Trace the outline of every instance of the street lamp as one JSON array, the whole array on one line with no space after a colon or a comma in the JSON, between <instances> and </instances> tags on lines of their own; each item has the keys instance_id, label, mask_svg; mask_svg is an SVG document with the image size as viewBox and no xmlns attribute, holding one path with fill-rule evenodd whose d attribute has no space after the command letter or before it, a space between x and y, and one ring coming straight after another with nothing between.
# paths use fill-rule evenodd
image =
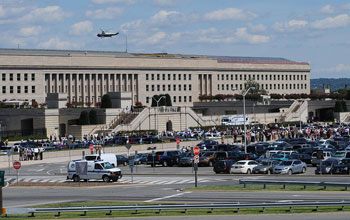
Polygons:
<instances>
[{"instance_id":1,"label":"street lamp","mask_svg":"<svg viewBox=\"0 0 350 220\"><path fill-rule=\"evenodd\" d=\"M69 134L67 138L67 142L69 149L69 159L71 162L71 146L73 141L73 137L70 133L70 136Z\"/></svg>"},{"instance_id":2,"label":"street lamp","mask_svg":"<svg viewBox=\"0 0 350 220\"><path fill-rule=\"evenodd\" d=\"M244 124L244 145L245 155L247 152L246 137L246 114L245 101L245 97L250 90L255 90L255 87L250 87L242 94L243 98L243 108Z\"/></svg>"},{"instance_id":3,"label":"street lamp","mask_svg":"<svg viewBox=\"0 0 350 220\"><path fill-rule=\"evenodd\" d=\"M156 124L158 135L159 133L159 126L158 113L157 113L159 109L159 103L162 98L167 98L165 96L161 96L157 101L153 96L152 98L155 102L156 100L157 105L156 118Z\"/></svg>"}]
</instances>

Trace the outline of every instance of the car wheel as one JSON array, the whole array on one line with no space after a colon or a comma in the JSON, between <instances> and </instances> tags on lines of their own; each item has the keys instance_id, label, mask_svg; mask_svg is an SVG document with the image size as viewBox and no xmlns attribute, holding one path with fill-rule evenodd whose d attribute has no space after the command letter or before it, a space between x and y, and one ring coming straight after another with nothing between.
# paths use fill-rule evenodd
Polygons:
<instances>
[{"instance_id":1,"label":"car wheel","mask_svg":"<svg viewBox=\"0 0 350 220\"><path fill-rule=\"evenodd\" d=\"M162 165L165 167L168 166L167 162L165 160Z\"/></svg>"},{"instance_id":2,"label":"car wheel","mask_svg":"<svg viewBox=\"0 0 350 220\"><path fill-rule=\"evenodd\" d=\"M230 170L227 170L226 173L229 174L230 174Z\"/></svg>"},{"instance_id":3,"label":"car wheel","mask_svg":"<svg viewBox=\"0 0 350 220\"><path fill-rule=\"evenodd\" d=\"M216 174L219 174L221 172L215 171Z\"/></svg>"},{"instance_id":4,"label":"car wheel","mask_svg":"<svg viewBox=\"0 0 350 220\"><path fill-rule=\"evenodd\" d=\"M152 163L151 166L152 167L156 166Z\"/></svg>"},{"instance_id":5,"label":"car wheel","mask_svg":"<svg viewBox=\"0 0 350 220\"><path fill-rule=\"evenodd\" d=\"M305 173L306 172L306 168L304 166L302 169L302 173Z\"/></svg>"},{"instance_id":6,"label":"car wheel","mask_svg":"<svg viewBox=\"0 0 350 220\"><path fill-rule=\"evenodd\" d=\"M110 181L110 177L106 175L105 174L102 178L103 181L105 182L109 182Z\"/></svg>"},{"instance_id":7,"label":"car wheel","mask_svg":"<svg viewBox=\"0 0 350 220\"><path fill-rule=\"evenodd\" d=\"M251 174L251 170L249 168L247 171L247 174Z\"/></svg>"},{"instance_id":8,"label":"car wheel","mask_svg":"<svg viewBox=\"0 0 350 220\"><path fill-rule=\"evenodd\" d=\"M288 171L288 175L292 175L293 173L291 169L289 170Z\"/></svg>"},{"instance_id":9,"label":"car wheel","mask_svg":"<svg viewBox=\"0 0 350 220\"><path fill-rule=\"evenodd\" d=\"M80 177L77 175L76 174L73 178L73 181L76 182L80 182Z\"/></svg>"}]
</instances>

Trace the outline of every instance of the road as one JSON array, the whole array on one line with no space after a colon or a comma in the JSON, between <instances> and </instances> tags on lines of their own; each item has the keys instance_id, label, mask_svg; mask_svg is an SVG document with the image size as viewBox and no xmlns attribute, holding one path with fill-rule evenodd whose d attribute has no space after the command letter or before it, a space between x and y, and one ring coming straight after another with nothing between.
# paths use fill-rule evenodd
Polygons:
<instances>
[{"instance_id":1,"label":"road","mask_svg":"<svg viewBox=\"0 0 350 220\"><path fill-rule=\"evenodd\" d=\"M88 187L66 187L60 186L52 187L44 185L49 182L65 182L66 177L65 173L67 163L56 163L40 164L22 167L19 172L19 177L20 181L42 183L44 186L28 187L16 187L16 173L14 169L10 167L10 174L7 172L6 178L11 180L13 184L8 187L3 188L3 199L4 207L9 208L13 208L35 206L45 204L64 202L72 202L105 200L122 201L132 201L136 203L145 202L163 202L196 203L208 202L213 203L243 203L276 202L321 201L335 201L350 200L350 192L276 192L246 192L242 191L238 192L221 192L183 191L182 188L187 188L194 187L194 174L191 167L157 167L153 168L142 164L135 169L135 175L131 176L129 166L121 167L124 177L117 183L104 184L96 187L96 183ZM309 167L307 173L298 175L242 175L222 174L218 175L213 172L211 167L199 167L198 186L236 185L240 179L259 179L282 180L350 182L350 178L347 176L325 175L321 176L313 174L315 168ZM218 220L235 219L271 220L278 219L315 219L319 220L326 219L349 219L348 215L342 213L336 214L274 215L262 215L214 216ZM200 217L163 217L141 218L144 219L181 219L196 220ZM209 216L201 216L200 219L213 219L213 215Z\"/></svg>"},{"instance_id":2,"label":"road","mask_svg":"<svg viewBox=\"0 0 350 220\"><path fill-rule=\"evenodd\" d=\"M349 213L339 213L333 214L325 213L318 214L313 213L311 214L277 214L269 215L271 214L249 215L228 215L222 216L218 215L198 216L178 216L170 217L172 216L162 217L137 217L138 220L142 219L143 220L214 220L212 219L219 220L282 220L280 219L287 220L331 220L329 219L336 220L349 220ZM130 218L121 218L124 220L135 220L135 216ZM94 220L100 220L95 218ZM107 219L113 219L112 217Z\"/></svg>"}]
</instances>

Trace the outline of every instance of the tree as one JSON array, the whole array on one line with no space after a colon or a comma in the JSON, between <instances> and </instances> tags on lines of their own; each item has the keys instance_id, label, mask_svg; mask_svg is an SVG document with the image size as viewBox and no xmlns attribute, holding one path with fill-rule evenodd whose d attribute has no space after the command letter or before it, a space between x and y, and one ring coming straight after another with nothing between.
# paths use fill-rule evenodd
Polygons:
<instances>
[{"instance_id":1,"label":"tree","mask_svg":"<svg viewBox=\"0 0 350 220\"><path fill-rule=\"evenodd\" d=\"M253 80L247 80L245 83L245 88L247 89L251 87L253 87L256 89L252 90L252 88L249 92L249 93L254 94L259 94L266 95L267 93L267 91L263 89L261 89L261 88L258 82L257 82Z\"/></svg>"},{"instance_id":2,"label":"tree","mask_svg":"<svg viewBox=\"0 0 350 220\"><path fill-rule=\"evenodd\" d=\"M336 101L334 109L334 112L343 112L343 107L340 101Z\"/></svg>"},{"instance_id":3,"label":"tree","mask_svg":"<svg viewBox=\"0 0 350 220\"><path fill-rule=\"evenodd\" d=\"M87 111L83 111L80 113L79 124L80 125L88 125L90 124L89 119L89 115Z\"/></svg>"},{"instance_id":4,"label":"tree","mask_svg":"<svg viewBox=\"0 0 350 220\"><path fill-rule=\"evenodd\" d=\"M112 102L110 96L107 94L106 94L102 96L101 105L100 107L103 108L111 108L112 106Z\"/></svg>"},{"instance_id":5,"label":"tree","mask_svg":"<svg viewBox=\"0 0 350 220\"><path fill-rule=\"evenodd\" d=\"M152 102L151 106L156 108L157 104L156 99L157 101L159 100L158 106L172 106L171 99L170 95L168 94L162 94L158 95L154 95L152 98ZM161 98L163 96L166 98Z\"/></svg>"},{"instance_id":6,"label":"tree","mask_svg":"<svg viewBox=\"0 0 350 220\"><path fill-rule=\"evenodd\" d=\"M90 124L98 124L97 115L96 111L95 110L91 110L89 113L89 120Z\"/></svg>"},{"instance_id":7,"label":"tree","mask_svg":"<svg viewBox=\"0 0 350 220\"><path fill-rule=\"evenodd\" d=\"M348 111L346 103L346 101L342 100L344 101L341 101L342 108L343 112L347 112Z\"/></svg>"}]
</instances>

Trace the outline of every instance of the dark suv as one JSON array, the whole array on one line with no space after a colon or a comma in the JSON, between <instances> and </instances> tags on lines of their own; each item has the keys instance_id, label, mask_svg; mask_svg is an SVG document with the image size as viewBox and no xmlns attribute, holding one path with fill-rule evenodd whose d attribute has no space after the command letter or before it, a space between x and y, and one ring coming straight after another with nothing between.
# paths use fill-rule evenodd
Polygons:
<instances>
[{"instance_id":1,"label":"dark suv","mask_svg":"<svg viewBox=\"0 0 350 220\"><path fill-rule=\"evenodd\" d=\"M147 164L152 166L152 167L157 165L168 166L178 165L180 160L181 154L179 151L157 151L159 152L155 152L154 156L151 154L148 155L147 160Z\"/></svg>"},{"instance_id":2,"label":"dark suv","mask_svg":"<svg viewBox=\"0 0 350 220\"><path fill-rule=\"evenodd\" d=\"M231 168L231 167L234 162L233 160L220 160L216 162L213 168L213 171L217 174L221 173L225 173L230 174Z\"/></svg>"}]
</instances>

